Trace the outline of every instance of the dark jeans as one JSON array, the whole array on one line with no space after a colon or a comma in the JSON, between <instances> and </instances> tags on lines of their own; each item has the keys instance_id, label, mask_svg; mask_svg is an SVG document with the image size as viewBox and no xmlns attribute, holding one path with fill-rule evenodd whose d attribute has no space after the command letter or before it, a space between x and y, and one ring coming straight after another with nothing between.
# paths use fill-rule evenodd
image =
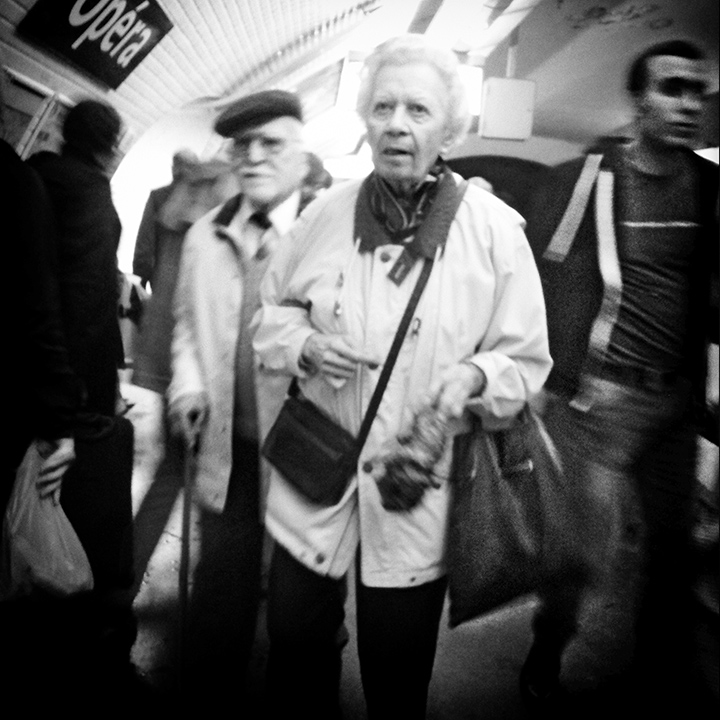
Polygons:
<instances>
[{"instance_id":1,"label":"dark jeans","mask_svg":"<svg viewBox=\"0 0 720 720\"><path fill-rule=\"evenodd\" d=\"M598 510L599 533L608 536L608 550L613 553L635 547L641 558L635 629L635 668L638 674L651 680L655 687L675 687L689 662L690 642L689 606L691 597L690 554L691 500L695 479L696 436L688 419L690 384L685 379L661 392L633 388L603 379L588 376L584 396L588 406L577 410L564 399L552 397L545 411L546 426L557 443L571 475L588 495L588 501ZM561 649L568 642L576 625L580 594L569 587L563 594L543 596L535 621L536 640ZM612 556L605 565L612 573Z\"/></svg>"},{"instance_id":2,"label":"dark jeans","mask_svg":"<svg viewBox=\"0 0 720 720\"><path fill-rule=\"evenodd\" d=\"M283 548L276 544L271 566L268 603L268 625L270 640L268 667L268 695L271 718L306 717L327 720L341 717L339 695L342 650L348 639L344 625L346 592L346 579L333 579L318 575L298 562ZM369 719L420 720L424 717L447 581L443 578L414 588L372 588L356 583L358 649L363 686Z\"/></svg>"},{"instance_id":3,"label":"dark jeans","mask_svg":"<svg viewBox=\"0 0 720 720\"><path fill-rule=\"evenodd\" d=\"M254 641L260 595L260 574L263 528L259 515L259 454L257 444L235 437L233 444L233 462L226 504L222 513L200 510L200 556L192 581L189 613L188 642L185 651L186 680L193 695L202 702L205 709L214 703L221 709L228 698L237 703L238 689L243 684Z\"/></svg>"}]
</instances>

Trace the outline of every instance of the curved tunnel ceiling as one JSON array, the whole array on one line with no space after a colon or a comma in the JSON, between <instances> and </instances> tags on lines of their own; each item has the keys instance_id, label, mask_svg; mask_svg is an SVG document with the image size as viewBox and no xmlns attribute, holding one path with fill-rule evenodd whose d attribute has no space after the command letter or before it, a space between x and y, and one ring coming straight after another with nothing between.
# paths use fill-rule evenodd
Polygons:
<instances>
[{"instance_id":1,"label":"curved tunnel ceiling","mask_svg":"<svg viewBox=\"0 0 720 720\"><path fill-rule=\"evenodd\" d=\"M262 87L281 87L301 92L308 118L317 117L334 99L342 60L349 50L365 51L387 37L410 30L424 33L452 46L474 64L485 64L485 76L505 76L508 71L508 52L513 48L515 76L536 81L534 134L581 142L620 130L629 118L620 83L631 54L655 41L678 36L693 38L708 50L717 75L718 0L655 0L651 4L622 0L157 0L174 26L117 90L109 90L18 36L16 27L36 0L5 0L0 11L1 42L5 64L73 101L86 94L105 96L122 112L130 128L130 144L159 119L191 105L218 110L235 97ZM85 7L110 0L86 0Z\"/></svg>"}]
</instances>

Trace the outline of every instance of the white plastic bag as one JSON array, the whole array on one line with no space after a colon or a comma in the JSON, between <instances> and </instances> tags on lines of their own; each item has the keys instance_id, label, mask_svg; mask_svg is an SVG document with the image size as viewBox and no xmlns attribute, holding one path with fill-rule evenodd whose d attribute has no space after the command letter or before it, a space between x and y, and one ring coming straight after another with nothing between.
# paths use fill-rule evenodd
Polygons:
<instances>
[{"instance_id":1,"label":"white plastic bag","mask_svg":"<svg viewBox=\"0 0 720 720\"><path fill-rule=\"evenodd\" d=\"M34 586L54 594L67 595L93 589L92 571L86 554L76 533L60 505L56 505L50 497L40 499L36 486L36 482L42 462L36 443L31 443L18 470L14 486L4 517L2 540L2 556L0 560L0 598L4 599L29 593Z\"/></svg>"}]
</instances>

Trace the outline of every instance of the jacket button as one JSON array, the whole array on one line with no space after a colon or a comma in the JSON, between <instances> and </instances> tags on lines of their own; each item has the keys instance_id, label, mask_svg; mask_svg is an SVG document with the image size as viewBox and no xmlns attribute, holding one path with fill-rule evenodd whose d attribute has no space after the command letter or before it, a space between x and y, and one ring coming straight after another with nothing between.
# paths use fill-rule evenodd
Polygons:
<instances>
[{"instance_id":1,"label":"jacket button","mask_svg":"<svg viewBox=\"0 0 720 720\"><path fill-rule=\"evenodd\" d=\"M391 258L390 252L384 251L380 254L380 260L383 262L388 262Z\"/></svg>"},{"instance_id":2,"label":"jacket button","mask_svg":"<svg viewBox=\"0 0 720 720\"><path fill-rule=\"evenodd\" d=\"M367 461L363 463L362 467L362 471L367 474L371 473L373 469L373 465L371 461Z\"/></svg>"},{"instance_id":3,"label":"jacket button","mask_svg":"<svg viewBox=\"0 0 720 720\"><path fill-rule=\"evenodd\" d=\"M317 564L321 564L325 561L326 557L323 553L318 553L315 559Z\"/></svg>"}]
</instances>

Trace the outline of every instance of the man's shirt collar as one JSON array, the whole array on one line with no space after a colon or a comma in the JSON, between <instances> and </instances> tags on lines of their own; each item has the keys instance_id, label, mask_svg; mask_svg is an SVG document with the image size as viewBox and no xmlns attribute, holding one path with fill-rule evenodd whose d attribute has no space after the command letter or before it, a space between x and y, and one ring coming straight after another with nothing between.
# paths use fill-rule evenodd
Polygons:
<instances>
[{"instance_id":1,"label":"man's shirt collar","mask_svg":"<svg viewBox=\"0 0 720 720\"><path fill-rule=\"evenodd\" d=\"M255 255L260 236L264 234L254 225L251 232L246 232L247 225L250 218L257 210L241 193L227 201L220 209L213 220L216 236L230 241L250 255ZM267 214L272 226L266 232L275 231L277 237L281 237L288 232L298 214L301 196L299 189Z\"/></svg>"}]
</instances>

